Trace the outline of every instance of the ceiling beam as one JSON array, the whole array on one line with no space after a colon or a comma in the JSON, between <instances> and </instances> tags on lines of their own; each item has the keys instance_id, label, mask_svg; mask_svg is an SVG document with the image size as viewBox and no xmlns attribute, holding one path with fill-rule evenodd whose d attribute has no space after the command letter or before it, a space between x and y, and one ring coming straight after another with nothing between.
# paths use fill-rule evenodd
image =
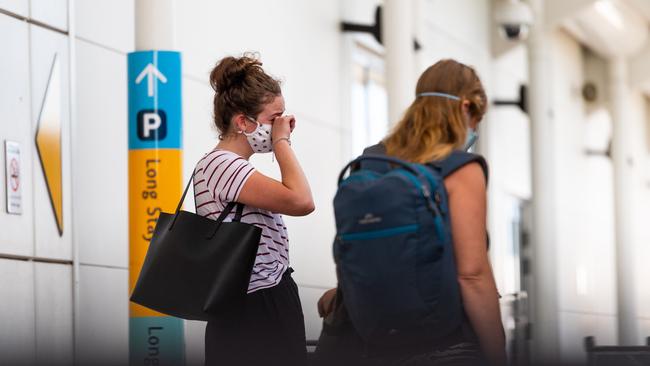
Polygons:
<instances>
[{"instance_id":1,"label":"ceiling beam","mask_svg":"<svg viewBox=\"0 0 650 366\"><path fill-rule=\"evenodd\" d=\"M629 82L631 86L644 92L645 94L650 96L650 41L646 41L645 45L641 51L629 59Z\"/></svg>"},{"instance_id":2,"label":"ceiling beam","mask_svg":"<svg viewBox=\"0 0 650 366\"><path fill-rule=\"evenodd\" d=\"M571 17L596 2L598 0L570 0L558 1L552 0L554 1L545 1L546 23L546 28L551 29L557 27L566 19ZM644 2L648 0L640 0Z\"/></svg>"},{"instance_id":3,"label":"ceiling beam","mask_svg":"<svg viewBox=\"0 0 650 366\"><path fill-rule=\"evenodd\" d=\"M646 0L627 0L630 6L634 8L639 11L639 13L643 15L646 19L650 21L650 1Z\"/></svg>"}]
</instances>

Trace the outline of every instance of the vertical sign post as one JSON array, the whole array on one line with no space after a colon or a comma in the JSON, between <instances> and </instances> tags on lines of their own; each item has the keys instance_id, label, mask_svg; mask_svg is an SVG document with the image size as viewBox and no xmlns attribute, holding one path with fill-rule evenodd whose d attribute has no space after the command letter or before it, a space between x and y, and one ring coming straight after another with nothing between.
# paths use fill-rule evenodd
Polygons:
<instances>
[{"instance_id":1,"label":"vertical sign post","mask_svg":"<svg viewBox=\"0 0 650 366\"><path fill-rule=\"evenodd\" d=\"M181 143L182 128L181 103L181 56L178 51L135 51L128 55L129 115L128 126L129 158L129 232L130 248L129 270L130 294L136 284L160 211L170 212L175 209L181 194L182 176ZM183 321L151 310L134 303L130 303L129 340L131 365L184 365L184 344Z\"/></svg>"}]
</instances>

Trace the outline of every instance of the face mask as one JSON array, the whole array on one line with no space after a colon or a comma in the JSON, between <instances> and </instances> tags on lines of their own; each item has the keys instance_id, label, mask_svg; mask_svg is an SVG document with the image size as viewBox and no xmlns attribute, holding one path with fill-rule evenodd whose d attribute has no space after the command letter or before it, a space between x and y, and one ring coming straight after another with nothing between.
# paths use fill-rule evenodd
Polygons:
<instances>
[{"instance_id":1,"label":"face mask","mask_svg":"<svg viewBox=\"0 0 650 366\"><path fill-rule=\"evenodd\" d=\"M464 146L464 150L467 151L474 145L477 140L479 136L477 132L472 128L468 127L466 141Z\"/></svg>"},{"instance_id":2,"label":"face mask","mask_svg":"<svg viewBox=\"0 0 650 366\"><path fill-rule=\"evenodd\" d=\"M271 152L273 148L271 138L272 124L263 124L251 118L247 117L248 119L257 124L256 129L250 133L242 132L246 137L251 147L255 153L267 153Z\"/></svg>"}]
</instances>

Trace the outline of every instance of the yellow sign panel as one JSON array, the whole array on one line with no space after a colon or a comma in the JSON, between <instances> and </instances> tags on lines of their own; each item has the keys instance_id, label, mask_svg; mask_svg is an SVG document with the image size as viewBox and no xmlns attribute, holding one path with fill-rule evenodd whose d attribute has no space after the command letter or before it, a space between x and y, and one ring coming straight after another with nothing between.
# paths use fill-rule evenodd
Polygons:
<instances>
[{"instance_id":1,"label":"yellow sign panel","mask_svg":"<svg viewBox=\"0 0 650 366\"><path fill-rule=\"evenodd\" d=\"M129 220L130 252L129 293L132 292L138 278L160 212L173 212L176 208L182 192L180 177L182 177L181 165L181 151L176 149L142 149L142 150L129 150ZM166 316L137 304L130 302L131 317L158 316Z\"/></svg>"},{"instance_id":2,"label":"yellow sign panel","mask_svg":"<svg viewBox=\"0 0 650 366\"><path fill-rule=\"evenodd\" d=\"M57 225L60 236L63 232L63 204L61 134L61 95L60 72L56 55L55 55L44 99L39 117L36 135L36 145L47 186Z\"/></svg>"}]
</instances>

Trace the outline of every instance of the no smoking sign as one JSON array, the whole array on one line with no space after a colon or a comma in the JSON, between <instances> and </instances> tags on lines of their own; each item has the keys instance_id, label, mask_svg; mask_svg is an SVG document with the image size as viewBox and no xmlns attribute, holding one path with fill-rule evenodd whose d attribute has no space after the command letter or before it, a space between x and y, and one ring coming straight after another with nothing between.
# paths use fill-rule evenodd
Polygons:
<instances>
[{"instance_id":1,"label":"no smoking sign","mask_svg":"<svg viewBox=\"0 0 650 366\"><path fill-rule=\"evenodd\" d=\"M21 173L20 144L12 141L5 141L5 170L6 182L5 186L6 196L6 209L8 214L22 214Z\"/></svg>"},{"instance_id":2,"label":"no smoking sign","mask_svg":"<svg viewBox=\"0 0 650 366\"><path fill-rule=\"evenodd\" d=\"M17 159L12 159L10 163L9 169L10 187L13 192L17 192L20 187L20 176L19 163Z\"/></svg>"}]
</instances>

